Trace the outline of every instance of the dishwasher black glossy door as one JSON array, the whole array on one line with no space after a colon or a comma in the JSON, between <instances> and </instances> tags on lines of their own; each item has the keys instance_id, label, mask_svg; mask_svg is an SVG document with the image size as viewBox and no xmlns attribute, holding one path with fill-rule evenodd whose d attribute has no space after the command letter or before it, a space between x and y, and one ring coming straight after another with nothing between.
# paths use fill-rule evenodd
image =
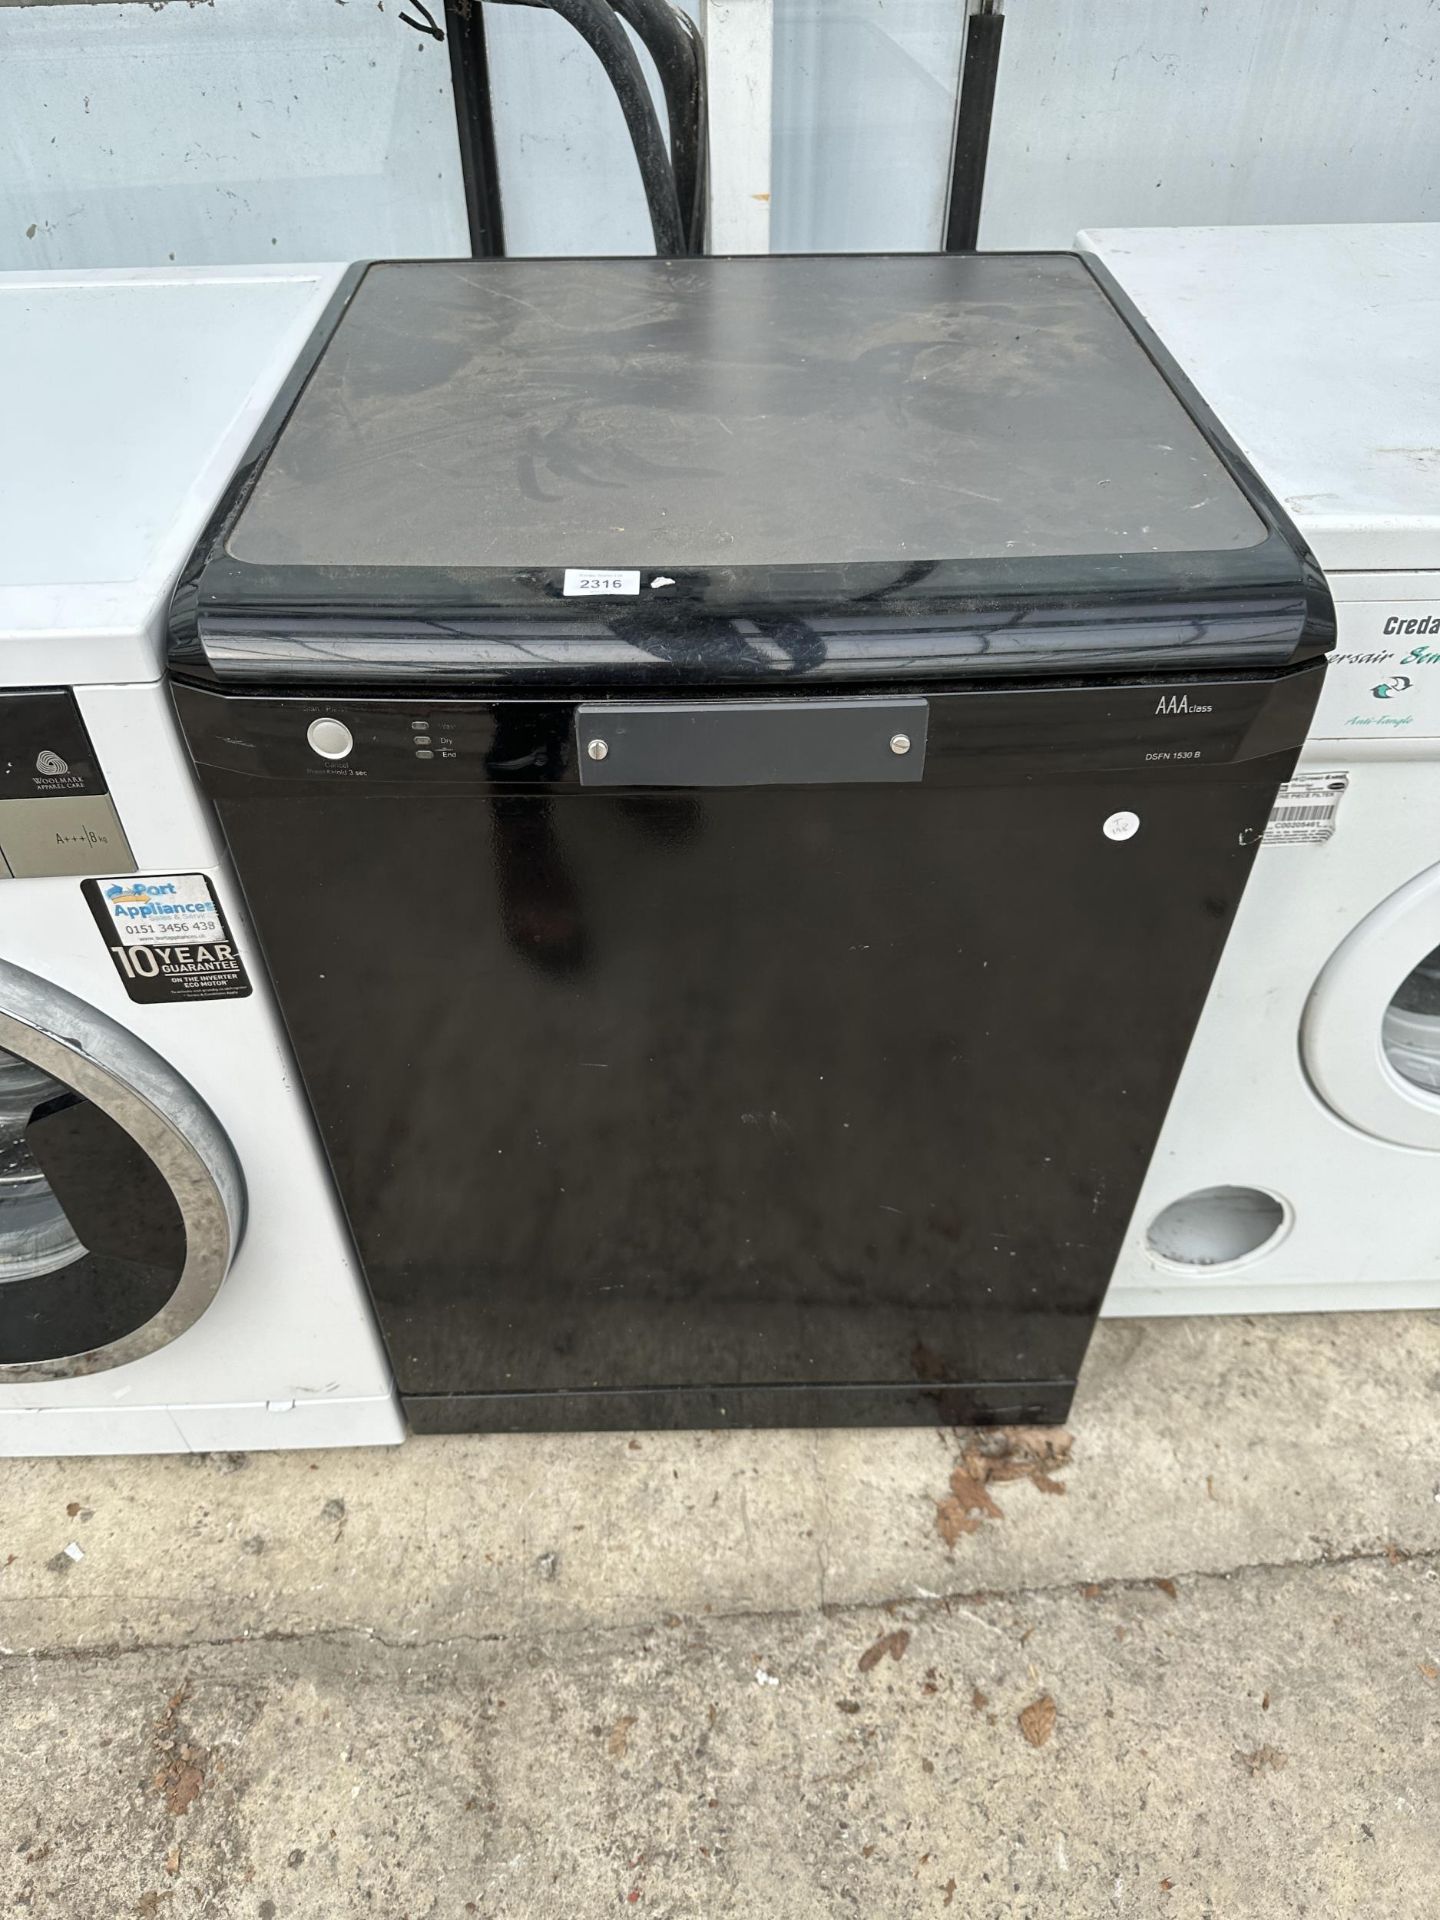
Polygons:
<instances>
[{"instance_id":1,"label":"dishwasher black glossy door","mask_svg":"<svg viewBox=\"0 0 1440 1920\"><path fill-rule=\"evenodd\" d=\"M767 763L752 784L722 755L719 784L684 785L663 759L627 785L620 708L447 698L263 699L178 687L181 717L229 836L354 1231L412 1424L423 1429L1063 1419L1111 1267L1270 806L1305 731L1317 670L1208 682L952 694L874 706L875 757L855 781L788 779ZM340 765L318 761L305 736L319 718L338 720L355 744Z\"/></svg>"}]
</instances>

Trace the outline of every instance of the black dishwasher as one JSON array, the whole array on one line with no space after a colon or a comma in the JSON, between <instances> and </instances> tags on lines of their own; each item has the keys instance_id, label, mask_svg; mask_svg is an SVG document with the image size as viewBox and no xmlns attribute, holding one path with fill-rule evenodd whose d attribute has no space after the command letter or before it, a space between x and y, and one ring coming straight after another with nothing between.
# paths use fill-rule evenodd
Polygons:
<instances>
[{"instance_id":1,"label":"black dishwasher","mask_svg":"<svg viewBox=\"0 0 1440 1920\"><path fill-rule=\"evenodd\" d=\"M1316 566L1232 444L1072 255L392 263L355 270L338 295L191 562L173 605L171 667L181 724L235 855L413 1425L424 1430L1062 1420L1113 1261L1274 796L1306 733L1334 615Z\"/></svg>"}]
</instances>

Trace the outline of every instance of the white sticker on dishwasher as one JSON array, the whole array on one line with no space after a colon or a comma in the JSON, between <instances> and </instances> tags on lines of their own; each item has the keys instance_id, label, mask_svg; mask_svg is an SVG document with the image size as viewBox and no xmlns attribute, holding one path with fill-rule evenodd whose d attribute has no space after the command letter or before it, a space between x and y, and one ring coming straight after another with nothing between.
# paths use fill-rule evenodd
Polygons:
<instances>
[{"instance_id":1,"label":"white sticker on dishwasher","mask_svg":"<svg viewBox=\"0 0 1440 1920\"><path fill-rule=\"evenodd\" d=\"M563 592L565 596L605 596L638 595L640 590L640 570L626 570L582 568L567 568L564 572Z\"/></svg>"},{"instance_id":2,"label":"white sticker on dishwasher","mask_svg":"<svg viewBox=\"0 0 1440 1920\"><path fill-rule=\"evenodd\" d=\"M1262 845L1291 844L1323 844L1334 835L1339 806L1349 785L1349 773L1342 771L1325 771L1298 775L1280 786L1271 815L1261 839Z\"/></svg>"}]
</instances>

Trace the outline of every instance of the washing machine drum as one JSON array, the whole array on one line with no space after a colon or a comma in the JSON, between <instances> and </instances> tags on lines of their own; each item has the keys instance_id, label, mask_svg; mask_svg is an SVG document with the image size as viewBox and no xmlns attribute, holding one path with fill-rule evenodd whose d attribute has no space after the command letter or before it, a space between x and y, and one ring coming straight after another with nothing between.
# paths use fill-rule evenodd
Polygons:
<instances>
[{"instance_id":1,"label":"washing machine drum","mask_svg":"<svg viewBox=\"0 0 1440 1920\"><path fill-rule=\"evenodd\" d=\"M1411 1148L1440 1152L1440 866L1422 873L1369 914L1340 945L1316 981L1303 1018L1302 1047L1307 1072L1315 1089L1344 1120L1376 1138Z\"/></svg>"},{"instance_id":2,"label":"washing machine drum","mask_svg":"<svg viewBox=\"0 0 1440 1920\"><path fill-rule=\"evenodd\" d=\"M94 1007L22 968L0 960L0 1382L61 1380L126 1364L173 1341L199 1317L217 1293L233 1258L243 1222L243 1189L238 1162L215 1116L191 1086L155 1051Z\"/></svg>"}]
</instances>

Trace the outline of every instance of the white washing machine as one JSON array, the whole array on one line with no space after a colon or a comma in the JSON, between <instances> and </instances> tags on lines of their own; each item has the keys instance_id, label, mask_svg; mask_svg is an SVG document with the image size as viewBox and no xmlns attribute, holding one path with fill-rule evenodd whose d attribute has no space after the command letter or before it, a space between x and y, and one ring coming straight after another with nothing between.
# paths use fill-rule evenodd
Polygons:
<instances>
[{"instance_id":1,"label":"white washing machine","mask_svg":"<svg viewBox=\"0 0 1440 1920\"><path fill-rule=\"evenodd\" d=\"M196 789L162 678L162 633L174 579L252 433L341 279L340 268L9 275L0 279L0 1060L0 1454L141 1452L398 1442L404 1433L350 1244L263 970L209 809Z\"/></svg>"},{"instance_id":2,"label":"white washing machine","mask_svg":"<svg viewBox=\"0 0 1440 1920\"><path fill-rule=\"evenodd\" d=\"M1262 844L1119 1260L1104 1311L1111 1315L1440 1306L1440 226L1415 224L1088 232L1077 243L1147 321L1307 536L1337 603L1338 639L1305 753Z\"/></svg>"}]
</instances>

